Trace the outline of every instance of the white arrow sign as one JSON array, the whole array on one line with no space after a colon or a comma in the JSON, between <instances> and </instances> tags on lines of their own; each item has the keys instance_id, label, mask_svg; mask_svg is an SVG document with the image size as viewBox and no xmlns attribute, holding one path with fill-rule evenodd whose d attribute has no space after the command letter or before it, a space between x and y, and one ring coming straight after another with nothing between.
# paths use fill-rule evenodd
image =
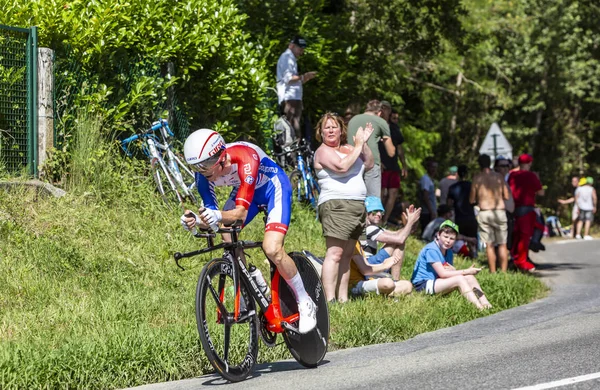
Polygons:
<instances>
[{"instance_id":1,"label":"white arrow sign","mask_svg":"<svg viewBox=\"0 0 600 390\"><path fill-rule=\"evenodd\" d=\"M479 154L487 154L492 158L492 162L499 154L509 159L512 159L512 147L502 132L500 128L497 123L493 123L490 128L479 150Z\"/></svg>"}]
</instances>

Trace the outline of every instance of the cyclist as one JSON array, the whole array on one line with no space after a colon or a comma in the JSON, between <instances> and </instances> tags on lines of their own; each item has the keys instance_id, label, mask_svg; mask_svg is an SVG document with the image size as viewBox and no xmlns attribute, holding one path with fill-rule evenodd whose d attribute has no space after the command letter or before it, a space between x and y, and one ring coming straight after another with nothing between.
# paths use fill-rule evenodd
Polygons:
<instances>
[{"instance_id":1,"label":"cyclist","mask_svg":"<svg viewBox=\"0 0 600 390\"><path fill-rule=\"evenodd\" d=\"M218 132L208 129L198 129L185 140L184 153L186 161L195 172L196 184L205 206L198 216L187 209L181 218L182 226L186 229L191 229L197 224L201 226L216 229L219 222L227 224L242 220L246 226L257 215L260 207L267 206L267 220L262 247L266 255L275 265L294 293L298 304L300 333L307 333L316 327L316 306L306 291L295 264L284 250L284 239L287 232L291 217L292 191L290 183L284 171L256 145L244 142L236 142L227 144ZM233 186L232 192L220 212L215 192L215 186Z\"/></svg>"}]
</instances>

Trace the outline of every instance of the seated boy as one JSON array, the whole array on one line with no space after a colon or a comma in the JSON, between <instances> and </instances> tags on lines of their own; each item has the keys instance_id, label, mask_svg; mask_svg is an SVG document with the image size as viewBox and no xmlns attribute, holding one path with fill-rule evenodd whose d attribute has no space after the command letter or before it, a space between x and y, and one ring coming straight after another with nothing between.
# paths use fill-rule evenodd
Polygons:
<instances>
[{"instance_id":1,"label":"seated boy","mask_svg":"<svg viewBox=\"0 0 600 390\"><path fill-rule=\"evenodd\" d=\"M400 277L405 242L410 234L413 227L420 218L421 208L416 209L412 204L402 213L406 219L406 224L401 230L395 231L388 231L378 226L382 219L384 208L380 199L374 196L368 196L365 201L367 213L366 228L365 234L360 239L360 243L364 251L364 257L368 264L375 265L380 265L387 259L393 255L401 259L391 269L391 275L394 280L398 280ZM385 244L378 252L378 243Z\"/></svg>"},{"instance_id":2,"label":"seated boy","mask_svg":"<svg viewBox=\"0 0 600 390\"><path fill-rule=\"evenodd\" d=\"M361 295L373 292L377 294L381 294L393 296L398 295L409 294L412 290L412 285L409 281L405 280L394 281L388 274L382 273L386 270L393 267L397 263L401 263L403 254L396 253L386 259L380 264L372 265L367 262L364 257L364 253L359 243L357 242L350 266L350 272L349 285L352 295Z\"/></svg>"},{"instance_id":3,"label":"seated boy","mask_svg":"<svg viewBox=\"0 0 600 390\"><path fill-rule=\"evenodd\" d=\"M481 269L475 268L473 264L469 269L457 270L453 267L453 255L452 248L459 232L458 226L450 220L446 220L440 226L434 240L423 248L417 258L411 279L413 285L416 291L423 291L429 294L448 293L458 288L463 295L480 310L492 307L481 288L475 276Z\"/></svg>"}]
</instances>

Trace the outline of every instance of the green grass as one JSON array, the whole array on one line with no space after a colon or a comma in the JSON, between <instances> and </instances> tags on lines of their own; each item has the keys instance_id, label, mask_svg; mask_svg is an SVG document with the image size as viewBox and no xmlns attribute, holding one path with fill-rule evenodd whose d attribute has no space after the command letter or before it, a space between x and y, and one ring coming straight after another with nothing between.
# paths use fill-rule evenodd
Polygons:
<instances>
[{"instance_id":1,"label":"green grass","mask_svg":"<svg viewBox=\"0 0 600 390\"><path fill-rule=\"evenodd\" d=\"M107 146L91 157L103 159L103 166L98 168L102 186L113 185L104 191L97 191L100 183L72 176L68 195L58 199L41 197L29 190L18 190L0 195L0 388L117 388L194 377L210 371L210 367L200 347L195 322L194 296L198 274L209 256L185 260L186 271L179 270L171 259L174 252L196 249L203 244L182 230L179 224L180 211L167 209L153 191L151 179L144 176L140 166L114 155ZM478 312L457 293L432 297L418 294L392 299L374 296L331 307L331 350L371 344L405 340L418 334L453 325L529 302L544 295L547 290L536 278L520 274L489 274L483 271L478 278L494 307L492 311ZM287 251L308 249L321 257L325 251L321 229L311 210L296 205L286 245ZM414 240L409 242L402 275L408 279L421 244ZM260 361L271 361L291 357L283 345L272 349L261 347ZM245 231L244 238L261 239L262 223L256 222ZM249 260L267 272L263 254L256 250ZM86 168L83 154L79 154L76 164ZM458 260L458 268L470 265ZM81 175L90 175L85 168Z\"/></svg>"}]
</instances>

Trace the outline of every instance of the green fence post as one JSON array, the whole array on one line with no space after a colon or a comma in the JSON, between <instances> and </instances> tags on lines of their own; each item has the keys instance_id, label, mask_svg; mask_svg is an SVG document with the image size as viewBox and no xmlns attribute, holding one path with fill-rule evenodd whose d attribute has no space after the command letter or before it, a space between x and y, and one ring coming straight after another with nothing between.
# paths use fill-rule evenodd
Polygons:
<instances>
[{"instance_id":1,"label":"green fence post","mask_svg":"<svg viewBox=\"0 0 600 390\"><path fill-rule=\"evenodd\" d=\"M30 169L30 173L36 177L38 176L38 120L37 112L38 92L38 67L37 34L37 27L34 26L30 28L31 34L30 32L31 44L29 45L30 54L31 52L29 65L31 80L31 94L30 99L31 105L30 118L31 128L30 133L32 158L29 160L32 166Z\"/></svg>"}]
</instances>

